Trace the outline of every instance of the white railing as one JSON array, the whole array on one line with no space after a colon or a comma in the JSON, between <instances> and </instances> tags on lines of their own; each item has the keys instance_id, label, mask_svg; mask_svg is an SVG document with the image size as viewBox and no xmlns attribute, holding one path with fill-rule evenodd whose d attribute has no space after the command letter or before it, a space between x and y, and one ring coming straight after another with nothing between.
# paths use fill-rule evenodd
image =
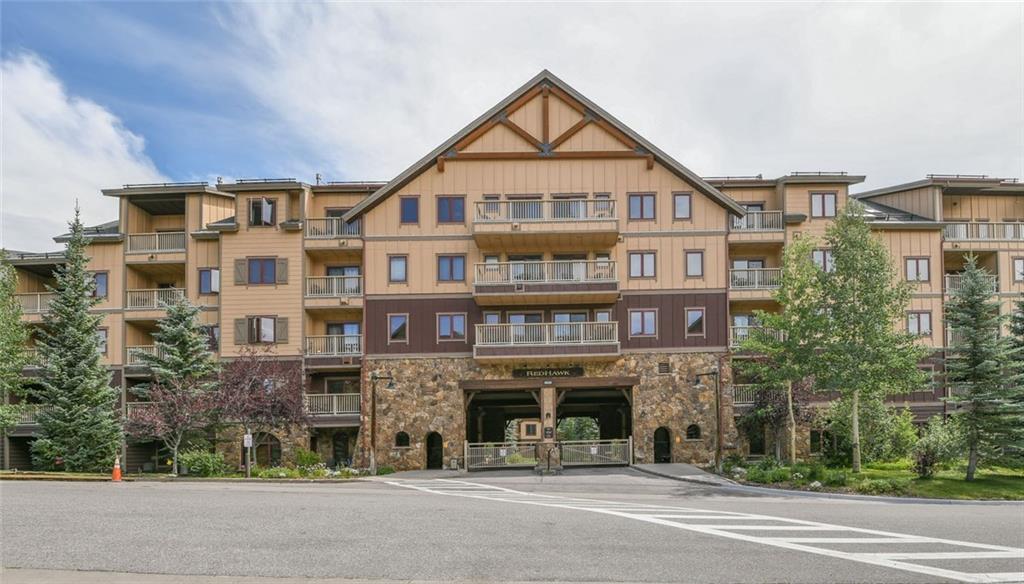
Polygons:
<instances>
[{"instance_id":1,"label":"white railing","mask_svg":"<svg viewBox=\"0 0 1024 584\"><path fill-rule=\"evenodd\" d=\"M52 405L36 404L26 404L21 410L18 421L19 424L32 424L36 423L38 413L42 411L52 409Z\"/></svg>"},{"instance_id":2,"label":"white railing","mask_svg":"<svg viewBox=\"0 0 1024 584\"><path fill-rule=\"evenodd\" d=\"M559 443L561 464L566 466L575 465L628 465L631 461L631 441L627 439L614 439L612 440L597 440L563 441Z\"/></svg>"},{"instance_id":3,"label":"white railing","mask_svg":"<svg viewBox=\"0 0 1024 584\"><path fill-rule=\"evenodd\" d=\"M944 239L950 241L977 241L1000 240L1024 240L1024 223L997 223L975 222L948 223L944 228Z\"/></svg>"},{"instance_id":4,"label":"white railing","mask_svg":"<svg viewBox=\"0 0 1024 584\"><path fill-rule=\"evenodd\" d=\"M306 284L305 295L308 297L336 297L359 296L361 293L362 276L314 276L312 277L306 277Z\"/></svg>"},{"instance_id":5,"label":"white railing","mask_svg":"<svg viewBox=\"0 0 1024 584\"><path fill-rule=\"evenodd\" d=\"M526 199L527 200L484 201L475 203L475 221L480 223L523 222L562 222L604 220L616 219L615 201L602 199L597 200L575 199L554 200Z\"/></svg>"},{"instance_id":6,"label":"white railing","mask_svg":"<svg viewBox=\"0 0 1024 584\"><path fill-rule=\"evenodd\" d=\"M741 290L761 290L778 288L781 284L782 271L781 268L761 268L757 269L730 269L730 288Z\"/></svg>"},{"instance_id":7,"label":"white railing","mask_svg":"<svg viewBox=\"0 0 1024 584\"><path fill-rule=\"evenodd\" d=\"M579 322L572 323L495 324L476 325L476 344L483 346L552 345L586 345L618 343L618 322Z\"/></svg>"},{"instance_id":8,"label":"white railing","mask_svg":"<svg viewBox=\"0 0 1024 584\"><path fill-rule=\"evenodd\" d=\"M185 232L163 232L159 233L128 234L126 253L180 252L185 251Z\"/></svg>"},{"instance_id":9,"label":"white railing","mask_svg":"<svg viewBox=\"0 0 1024 584\"><path fill-rule=\"evenodd\" d=\"M562 261L535 261L525 262L479 263L475 265L475 285L504 285L520 283L576 283L609 282L617 280L616 269L616 262L608 260L566 260Z\"/></svg>"},{"instance_id":10,"label":"white railing","mask_svg":"<svg viewBox=\"0 0 1024 584\"><path fill-rule=\"evenodd\" d=\"M737 349L745 340L759 334L782 341L783 335L781 331L769 329L761 326L730 326L730 346Z\"/></svg>"},{"instance_id":11,"label":"white railing","mask_svg":"<svg viewBox=\"0 0 1024 584\"><path fill-rule=\"evenodd\" d=\"M126 365L146 365L146 363L143 359L142 355L156 355L158 354L156 346L152 345L148 345L144 346L127 346ZM162 352L159 353L162 357Z\"/></svg>"},{"instance_id":12,"label":"white railing","mask_svg":"<svg viewBox=\"0 0 1024 584\"><path fill-rule=\"evenodd\" d=\"M360 393L347 393L345 394L304 394L304 401L307 413L311 415L325 415L358 414L360 411Z\"/></svg>"},{"instance_id":13,"label":"white railing","mask_svg":"<svg viewBox=\"0 0 1024 584\"><path fill-rule=\"evenodd\" d=\"M50 304L55 295L47 292L48 293L23 293L14 295L21 305L23 313L28 314L40 314L48 312Z\"/></svg>"},{"instance_id":14,"label":"white railing","mask_svg":"<svg viewBox=\"0 0 1024 584\"><path fill-rule=\"evenodd\" d=\"M744 217L740 218L734 218L732 227L732 231L757 232L776 231L780 232L784 230L783 211L748 211Z\"/></svg>"},{"instance_id":15,"label":"white railing","mask_svg":"<svg viewBox=\"0 0 1024 584\"><path fill-rule=\"evenodd\" d=\"M958 291L962 288L963 282L963 276L959 274L945 275L945 284L947 293L953 293ZM985 277L988 279L990 292L995 293L998 288L998 280L996 275L989 275Z\"/></svg>"},{"instance_id":16,"label":"white railing","mask_svg":"<svg viewBox=\"0 0 1024 584\"><path fill-rule=\"evenodd\" d=\"M361 233L360 221L358 219L352 222L346 222L339 217L332 217L330 218L309 218L305 219L305 237L311 239L330 239L359 237Z\"/></svg>"},{"instance_id":17,"label":"white railing","mask_svg":"<svg viewBox=\"0 0 1024 584\"><path fill-rule=\"evenodd\" d=\"M339 356L360 355L362 352L362 335L324 335L322 336L307 336L305 339L305 356Z\"/></svg>"},{"instance_id":18,"label":"white railing","mask_svg":"<svg viewBox=\"0 0 1024 584\"><path fill-rule=\"evenodd\" d=\"M127 402L125 405L125 414L127 418L132 418L136 416L141 412L156 405L152 402Z\"/></svg>"},{"instance_id":19,"label":"white railing","mask_svg":"<svg viewBox=\"0 0 1024 584\"><path fill-rule=\"evenodd\" d=\"M537 444L529 442L519 443L465 443L465 450L466 466L467 470L494 468L531 467L537 465Z\"/></svg>"},{"instance_id":20,"label":"white railing","mask_svg":"<svg viewBox=\"0 0 1024 584\"><path fill-rule=\"evenodd\" d=\"M148 289L128 290L126 308L130 310L163 309L166 305L171 304L184 297L186 290L179 288L162 288L160 289Z\"/></svg>"}]
</instances>

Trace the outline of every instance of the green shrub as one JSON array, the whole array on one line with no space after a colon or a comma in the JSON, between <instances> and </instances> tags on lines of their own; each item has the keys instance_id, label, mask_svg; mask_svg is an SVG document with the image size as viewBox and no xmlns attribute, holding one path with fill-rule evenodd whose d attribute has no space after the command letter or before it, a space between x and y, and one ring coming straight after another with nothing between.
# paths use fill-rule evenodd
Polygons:
<instances>
[{"instance_id":1,"label":"green shrub","mask_svg":"<svg viewBox=\"0 0 1024 584\"><path fill-rule=\"evenodd\" d=\"M755 467L761 470L771 470L779 467L780 465L778 461L772 456L766 456L760 460L756 463Z\"/></svg>"},{"instance_id":2,"label":"green shrub","mask_svg":"<svg viewBox=\"0 0 1024 584\"><path fill-rule=\"evenodd\" d=\"M741 455L735 454L730 454L723 460L723 472L726 474L731 474L734 468L741 468L746 466L746 461Z\"/></svg>"},{"instance_id":3,"label":"green shrub","mask_svg":"<svg viewBox=\"0 0 1024 584\"><path fill-rule=\"evenodd\" d=\"M854 488L856 492L863 494L874 495L904 495L909 491L910 481L906 479L865 479L855 484Z\"/></svg>"},{"instance_id":4,"label":"green shrub","mask_svg":"<svg viewBox=\"0 0 1024 584\"><path fill-rule=\"evenodd\" d=\"M847 485L847 475L844 471L836 470L825 470L823 478L819 479L824 485L828 486L839 487Z\"/></svg>"},{"instance_id":5,"label":"green shrub","mask_svg":"<svg viewBox=\"0 0 1024 584\"><path fill-rule=\"evenodd\" d=\"M377 469L377 475L385 475L392 474L396 472L393 466L382 466Z\"/></svg>"},{"instance_id":6,"label":"green shrub","mask_svg":"<svg viewBox=\"0 0 1024 584\"><path fill-rule=\"evenodd\" d=\"M780 467L769 469L765 469L758 467L753 467L748 469L747 480L754 483L765 484L783 483L791 480L791 473L789 468Z\"/></svg>"},{"instance_id":7,"label":"green shrub","mask_svg":"<svg viewBox=\"0 0 1024 584\"><path fill-rule=\"evenodd\" d=\"M929 421L913 450L914 464L914 470L920 478L930 478L934 473L936 466L949 464L955 462L963 454L965 441L963 433L958 423L952 418L945 421L939 416L933 416Z\"/></svg>"},{"instance_id":8,"label":"green shrub","mask_svg":"<svg viewBox=\"0 0 1024 584\"><path fill-rule=\"evenodd\" d=\"M296 468L283 467L277 466L279 467L258 467L254 469L253 473L257 478L270 479L286 479L301 478L302 476L300 470Z\"/></svg>"},{"instance_id":9,"label":"green shrub","mask_svg":"<svg viewBox=\"0 0 1024 584\"><path fill-rule=\"evenodd\" d=\"M191 448L179 453L179 464L187 467L189 474L205 477L221 476L228 473L230 469L222 454L199 448Z\"/></svg>"},{"instance_id":10,"label":"green shrub","mask_svg":"<svg viewBox=\"0 0 1024 584\"><path fill-rule=\"evenodd\" d=\"M300 447L295 450L296 466L301 468L304 467L312 467L323 462L318 453L305 448Z\"/></svg>"}]
</instances>

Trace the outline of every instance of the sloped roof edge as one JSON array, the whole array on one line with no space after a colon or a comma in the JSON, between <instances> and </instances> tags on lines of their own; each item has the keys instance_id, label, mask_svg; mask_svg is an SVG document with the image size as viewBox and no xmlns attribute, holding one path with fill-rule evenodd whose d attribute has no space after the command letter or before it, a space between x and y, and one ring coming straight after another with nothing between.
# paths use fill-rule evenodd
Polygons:
<instances>
[{"instance_id":1,"label":"sloped roof edge","mask_svg":"<svg viewBox=\"0 0 1024 584\"><path fill-rule=\"evenodd\" d=\"M553 74L545 69L429 153L347 212L343 218L347 221L351 221L377 205L385 198L404 186L434 163L438 157L447 152L456 144L476 128L501 112L521 96L540 83L547 82L559 88L594 112L649 151L657 160L729 211L740 216L745 215L745 209L733 200L648 141Z\"/></svg>"}]
</instances>

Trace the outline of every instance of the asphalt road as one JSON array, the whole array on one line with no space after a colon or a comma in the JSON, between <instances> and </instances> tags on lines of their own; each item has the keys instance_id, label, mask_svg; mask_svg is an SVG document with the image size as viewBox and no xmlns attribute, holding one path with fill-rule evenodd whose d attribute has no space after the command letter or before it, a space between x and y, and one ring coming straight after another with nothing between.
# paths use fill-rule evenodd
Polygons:
<instances>
[{"instance_id":1,"label":"asphalt road","mask_svg":"<svg viewBox=\"0 0 1024 584\"><path fill-rule=\"evenodd\" d=\"M236 579L143 577L137 574L330 578L332 582L351 580L638 582L912 582L1007 581L1010 573L1024 572L1024 555L935 541L931 538L1024 549L1024 504L954 505L891 503L750 494L656 478L631 470L578 470L556 477L498 473L462 475L414 475L337 484L0 482L0 559L4 584L47 582L240 582ZM883 559L879 554L910 553L916 558ZM834 543L777 543L835 538ZM877 543L844 541L861 537L877 539ZM947 570L968 575L960 578L943 577ZM50 570L82 570L106 572L90 574ZM855 549L860 560L843 556ZM887 536L858 530L883 530Z\"/></svg>"}]
</instances>

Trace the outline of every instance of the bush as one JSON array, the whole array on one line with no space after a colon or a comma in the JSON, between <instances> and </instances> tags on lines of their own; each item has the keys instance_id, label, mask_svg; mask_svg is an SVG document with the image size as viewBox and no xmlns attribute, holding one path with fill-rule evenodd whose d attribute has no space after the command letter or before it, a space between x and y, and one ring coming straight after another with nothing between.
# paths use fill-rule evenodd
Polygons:
<instances>
[{"instance_id":1,"label":"bush","mask_svg":"<svg viewBox=\"0 0 1024 584\"><path fill-rule=\"evenodd\" d=\"M396 472L394 467L388 466L382 466L377 469L377 475L385 475L392 474Z\"/></svg>"},{"instance_id":2,"label":"bush","mask_svg":"<svg viewBox=\"0 0 1024 584\"><path fill-rule=\"evenodd\" d=\"M732 474L732 470L736 468L742 468L746 466L746 461L741 455L735 454L730 454L723 460L723 474Z\"/></svg>"},{"instance_id":3,"label":"bush","mask_svg":"<svg viewBox=\"0 0 1024 584\"><path fill-rule=\"evenodd\" d=\"M862 400L860 408L860 430L862 462L894 461L909 457L918 437L911 412L907 409L897 410L887 406L882 398L873 397ZM822 415L827 422L828 431L838 439L835 450L829 448L825 455L828 466L849 466L852 448L849 400L836 400Z\"/></svg>"},{"instance_id":4,"label":"bush","mask_svg":"<svg viewBox=\"0 0 1024 584\"><path fill-rule=\"evenodd\" d=\"M188 473L203 477L208 477L221 476L228 473L230 469L224 459L222 454L199 448L191 448L179 453L179 464L188 468Z\"/></svg>"},{"instance_id":5,"label":"bush","mask_svg":"<svg viewBox=\"0 0 1024 584\"><path fill-rule=\"evenodd\" d=\"M847 485L847 475L844 471L834 470L825 470L823 478L818 480L827 486L840 487Z\"/></svg>"},{"instance_id":6,"label":"bush","mask_svg":"<svg viewBox=\"0 0 1024 584\"><path fill-rule=\"evenodd\" d=\"M751 482L762 484L784 483L791 479L791 473L789 469L784 467L778 467L769 469L765 469L758 466L748 469L747 480Z\"/></svg>"},{"instance_id":7,"label":"bush","mask_svg":"<svg viewBox=\"0 0 1024 584\"><path fill-rule=\"evenodd\" d=\"M287 479L302 478L301 471L297 468L281 467L270 467L266 468L258 467L254 469L253 473L257 478L270 479Z\"/></svg>"},{"instance_id":8,"label":"bush","mask_svg":"<svg viewBox=\"0 0 1024 584\"><path fill-rule=\"evenodd\" d=\"M780 465L778 461L772 456L766 456L757 462L755 466L757 469L764 470L770 470L778 468Z\"/></svg>"},{"instance_id":9,"label":"bush","mask_svg":"<svg viewBox=\"0 0 1024 584\"><path fill-rule=\"evenodd\" d=\"M929 421L913 450L914 464L914 469L920 478L928 478L932 476L937 465L946 464L953 462L962 456L964 448L964 438L962 430L955 419L944 420L939 416L933 416Z\"/></svg>"},{"instance_id":10,"label":"bush","mask_svg":"<svg viewBox=\"0 0 1024 584\"><path fill-rule=\"evenodd\" d=\"M318 464L322 463L322 459L318 453L305 448L300 447L295 450L296 466L301 468L306 467L312 467Z\"/></svg>"},{"instance_id":11,"label":"bush","mask_svg":"<svg viewBox=\"0 0 1024 584\"><path fill-rule=\"evenodd\" d=\"M906 479L865 479L855 484L854 488L857 493L872 495L904 495L909 491L910 481Z\"/></svg>"}]
</instances>

